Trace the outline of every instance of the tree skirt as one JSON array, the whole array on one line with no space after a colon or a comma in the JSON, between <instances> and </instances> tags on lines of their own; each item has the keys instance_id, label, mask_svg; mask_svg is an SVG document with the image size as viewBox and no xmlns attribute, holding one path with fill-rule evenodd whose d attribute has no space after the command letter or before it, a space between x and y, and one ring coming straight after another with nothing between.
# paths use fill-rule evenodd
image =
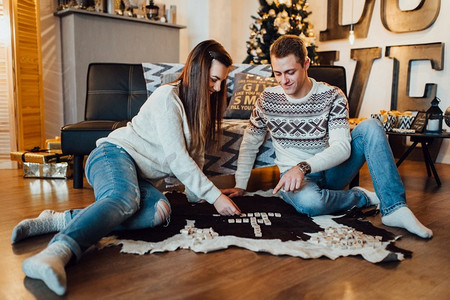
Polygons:
<instances>
[{"instance_id":1,"label":"tree skirt","mask_svg":"<svg viewBox=\"0 0 450 300\"><path fill-rule=\"evenodd\" d=\"M122 245L121 253L141 254L174 251L178 249L190 249L195 252L207 253L228 248L232 246L244 248L256 252L265 252L275 255L289 255L306 259L325 256L333 260L341 256L360 255L368 261L374 263L390 261L400 261L411 256L411 252L394 246L395 240L399 238L389 231L374 226L364 217L378 213L375 209L364 212L356 208L340 215L329 215L310 218L297 212L280 198L271 196L271 192L250 194L233 199L242 211L242 216L219 216L213 206L206 203L193 204L188 202L184 194L173 192L166 195L172 206L171 222L166 226L159 226L154 228L115 232L101 240L97 245L100 249L107 246Z\"/></svg>"}]
</instances>

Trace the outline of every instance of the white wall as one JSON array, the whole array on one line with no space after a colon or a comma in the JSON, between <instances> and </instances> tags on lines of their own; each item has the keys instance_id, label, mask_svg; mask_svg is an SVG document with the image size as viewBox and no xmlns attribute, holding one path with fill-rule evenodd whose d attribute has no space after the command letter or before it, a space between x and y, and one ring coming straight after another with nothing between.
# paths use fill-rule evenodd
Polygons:
<instances>
[{"instance_id":1,"label":"white wall","mask_svg":"<svg viewBox=\"0 0 450 300\"><path fill-rule=\"evenodd\" d=\"M232 13L235 3L240 3L236 6L242 6L239 0L159 0L154 3L162 8L163 3L167 9L171 5L177 5L177 24L188 26L180 31L180 62L184 62L190 50L200 42L209 39L214 39L218 41L228 50L232 48L233 42L233 32L235 27L232 21L232 16L236 15Z\"/></svg>"},{"instance_id":2,"label":"white wall","mask_svg":"<svg viewBox=\"0 0 450 300\"><path fill-rule=\"evenodd\" d=\"M56 8L56 1L52 0L41 0L39 3L41 16L40 20L41 24L42 63L43 76L45 129L45 134L46 138L53 138L60 135L60 129L64 123L63 100L62 75L61 48L61 43L59 21L58 17L52 16Z\"/></svg>"},{"instance_id":3,"label":"white wall","mask_svg":"<svg viewBox=\"0 0 450 300\"><path fill-rule=\"evenodd\" d=\"M232 15L231 19L232 33L232 44L230 49L230 53L236 63L241 63L247 56L247 51L246 42L249 40L250 30L249 26L255 21L250 16L258 16L257 11L259 4L259 0L248 0L244 1L238 0L232 0Z\"/></svg>"}]
</instances>

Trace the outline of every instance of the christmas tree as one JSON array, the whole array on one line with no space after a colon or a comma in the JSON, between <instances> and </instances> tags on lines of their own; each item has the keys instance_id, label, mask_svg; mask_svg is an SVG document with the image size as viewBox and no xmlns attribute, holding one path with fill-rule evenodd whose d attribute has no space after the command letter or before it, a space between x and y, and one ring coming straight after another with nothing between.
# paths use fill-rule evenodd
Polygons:
<instances>
[{"instance_id":1,"label":"christmas tree","mask_svg":"<svg viewBox=\"0 0 450 300\"><path fill-rule=\"evenodd\" d=\"M247 51L248 55L243 63L262 64L270 63L270 45L279 37L286 34L292 34L302 37L306 44L309 56L313 65L318 62L318 57L316 52L315 39L312 26L306 19L312 13L307 11L308 4L306 0L259 0L260 4L258 12L259 17L251 16L255 21L250 26L251 31L249 41L247 41Z\"/></svg>"}]
</instances>

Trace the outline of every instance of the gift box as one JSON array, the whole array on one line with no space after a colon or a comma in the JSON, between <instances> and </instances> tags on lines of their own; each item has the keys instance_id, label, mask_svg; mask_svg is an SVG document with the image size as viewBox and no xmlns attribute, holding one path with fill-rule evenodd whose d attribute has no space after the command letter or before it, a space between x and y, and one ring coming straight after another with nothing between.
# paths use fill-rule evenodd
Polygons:
<instances>
[{"instance_id":1,"label":"gift box","mask_svg":"<svg viewBox=\"0 0 450 300\"><path fill-rule=\"evenodd\" d=\"M383 124L383 128L384 128L386 132L392 131L392 129L396 127L397 121L397 116L393 115L388 115L386 116L386 120Z\"/></svg>"},{"instance_id":2,"label":"gift box","mask_svg":"<svg viewBox=\"0 0 450 300\"><path fill-rule=\"evenodd\" d=\"M26 178L41 178L64 179L69 179L72 175L72 167L70 162L49 163L45 163L23 162L23 176Z\"/></svg>"},{"instance_id":3,"label":"gift box","mask_svg":"<svg viewBox=\"0 0 450 300\"><path fill-rule=\"evenodd\" d=\"M402 115L398 117L398 119L397 128L402 129L410 129L415 118L415 116L411 115Z\"/></svg>"},{"instance_id":4,"label":"gift box","mask_svg":"<svg viewBox=\"0 0 450 300\"><path fill-rule=\"evenodd\" d=\"M371 116L371 118L378 120L382 125L384 121L384 117L383 114L379 113L377 114L373 114L369 115Z\"/></svg>"},{"instance_id":5,"label":"gift box","mask_svg":"<svg viewBox=\"0 0 450 300\"><path fill-rule=\"evenodd\" d=\"M396 127L397 121L397 116L392 114L383 114L379 113L381 114L371 114L371 118L377 119L382 125L385 131L388 132L388 131L392 131L392 129Z\"/></svg>"},{"instance_id":6,"label":"gift box","mask_svg":"<svg viewBox=\"0 0 450 300\"><path fill-rule=\"evenodd\" d=\"M395 111L397 110L389 111L381 110L380 113L375 114L371 114L371 118L377 119L382 124L384 129L386 132L393 131L398 131L398 129L405 130L410 130L415 117L410 111L403 112Z\"/></svg>"},{"instance_id":7,"label":"gift box","mask_svg":"<svg viewBox=\"0 0 450 300\"><path fill-rule=\"evenodd\" d=\"M67 162L72 159L72 155L63 155L61 150L52 150L40 149L36 148L29 151L23 151L11 152L10 155L11 160L16 161L22 162L45 163L50 163Z\"/></svg>"},{"instance_id":8,"label":"gift box","mask_svg":"<svg viewBox=\"0 0 450 300\"><path fill-rule=\"evenodd\" d=\"M51 139L47 139L45 142L46 148L49 150L61 150L61 138L58 136L54 137L56 138Z\"/></svg>"}]
</instances>

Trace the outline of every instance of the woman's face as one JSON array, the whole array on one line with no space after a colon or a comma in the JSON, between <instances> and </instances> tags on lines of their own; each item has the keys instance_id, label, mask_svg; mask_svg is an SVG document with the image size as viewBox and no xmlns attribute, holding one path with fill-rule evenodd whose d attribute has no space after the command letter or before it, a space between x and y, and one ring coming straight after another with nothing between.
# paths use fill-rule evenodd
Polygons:
<instances>
[{"instance_id":1,"label":"woman's face","mask_svg":"<svg viewBox=\"0 0 450 300\"><path fill-rule=\"evenodd\" d=\"M219 92L221 88L221 85L224 80L226 80L228 73L228 67L227 67L216 59L213 59L210 69L209 84L209 93L211 94L215 92Z\"/></svg>"}]
</instances>

